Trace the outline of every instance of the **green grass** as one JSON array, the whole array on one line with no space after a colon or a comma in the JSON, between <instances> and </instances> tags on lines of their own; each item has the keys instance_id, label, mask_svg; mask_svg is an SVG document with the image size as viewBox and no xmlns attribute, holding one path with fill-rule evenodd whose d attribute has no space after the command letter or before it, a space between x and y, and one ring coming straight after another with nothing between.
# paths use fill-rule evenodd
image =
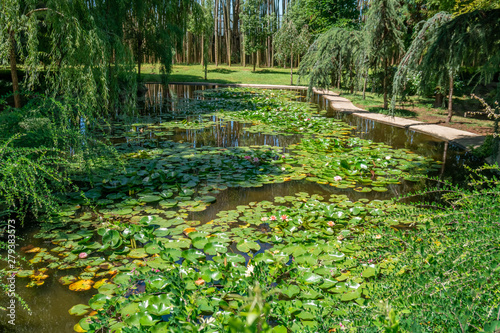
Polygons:
<instances>
[{"instance_id":1,"label":"green grass","mask_svg":"<svg viewBox=\"0 0 500 333\"><path fill-rule=\"evenodd\" d=\"M233 66L221 65L217 66L213 65L208 65L208 73L207 80L204 79L204 68L200 65L174 65L169 81L174 82L204 82L223 83L230 84L234 83L257 84L290 85L290 68L285 69L276 67L272 68L256 68L256 72L252 72L253 68L251 65L245 67L238 65ZM158 67L151 64L143 66L142 70L143 74L142 78L147 82L161 81L158 72ZM297 85L298 77L295 72L298 69L294 68L294 85ZM301 85L305 85L305 82L301 82Z\"/></svg>"}]
</instances>

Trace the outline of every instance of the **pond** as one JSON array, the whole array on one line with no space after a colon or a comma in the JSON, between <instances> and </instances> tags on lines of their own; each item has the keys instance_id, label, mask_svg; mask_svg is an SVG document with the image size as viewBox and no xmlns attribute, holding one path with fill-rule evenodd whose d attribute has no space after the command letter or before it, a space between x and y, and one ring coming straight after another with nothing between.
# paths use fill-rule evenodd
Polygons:
<instances>
[{"instance_id":1,"label":"pond","mask_svg":"<svg viewBox=\"0 0 500 333\"><path fill-rule=\"evenodd\" d=\"M265 91L248 89L210 90L203 86L171 85L167 88L157 84L149 84L140 115L118 120L109 127L109 138L123 158L123 165L103 162L98 173L74 177L90 202L77 193L68 195L60 216L40 229L25 230L18 242L18 248L25 260L16 279L16 289L32 309L31 316L18 306L15 328L2 321L1 330L11 332L73 332L81 317L68 314L69 309L79 316L103 306L93 295L111 297L136 268L162 268L182 262L197 265L206 255L208 264L219 257L226 266L228 261L240 262L243 274L247 263L272 262L269 248L283 254L285 265L296 261L305 267L315 262L308 252L331 264L331 270L339 270L335 281L323 280L321 286L344 300L362 302L364 285L372 275L370 266L355 264L365 278L344 279L343 267L352 261L348 256L359 249L356 243L349 245L349 236L376 222L384 212L394 210L398 204L384 201L421 189L431 183L417 176L429 176L461 183L467 175L462 166L480 163L473 156L448 143L420 133L337 113L319 96L313 96L313 103L308 103L303 91ZM315 283L320 271L305 271L310 278L304 285ZM304 309L296 316L304 323L312 323ZM208 283L211 279L192 275L188 289L201 279ZM203 304L205 315L223 305ZM317 249L305 241L312 233L316 246L323 244L325 248ZM169 322L162 313L152 311L156 319ZM394 221L394 227L405 227L405 220ZM91 298L92 308L74 305L88 303ZM288 298L294 300L296 293L289 290ZM195 266L193 273L207 268ZM318 302L329 300L318 296Z\"/></svg>"}]
</instances>

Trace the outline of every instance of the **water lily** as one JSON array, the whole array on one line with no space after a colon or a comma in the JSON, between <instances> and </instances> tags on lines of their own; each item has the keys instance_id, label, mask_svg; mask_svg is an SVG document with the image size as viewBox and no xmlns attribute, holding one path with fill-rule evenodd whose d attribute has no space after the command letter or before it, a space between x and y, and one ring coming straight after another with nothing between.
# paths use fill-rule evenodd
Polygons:
<instances>
[{"instance_id":1,"label":"water lily","mask_svg":"<svg viewBox=\"0 0 500 333\"><path fill-rule=\"evenodd\" d=\"M329 221L327 222L328 226L332 227L336 224L332 221Z\"/></svg>"},{"instance_id":2,"label":"water lily","mask_svg":"<svg viewBox=\"0 0 500 333\"><path fill-rule=\"evenodd\" d=\"M252 158L251 157L247 155L248 156L244 156L244 158L248 160Z\"/></svg>"},{"instance_id":3,"label":"water lily","mask_svg":"<svg viewBox=\"0 0 500 333\"><path fill-rule=\"evenodd\" d=\"M259 158L255 157L253 160L253 162L258 162L259 160Z\"/></svg>"},{"instance_id":4,"label":"water lily","mask_svg":"<svg viewBox=\"0 0 500 333\"><path fill-rule=\"evenodd\" d=\"M287 157L284 155L280 156L284 159Z\"/></svg>"},{"instance_id":5,"label":"water lily","mask_svg":"<svg viewBox=\"0 0 500 333\"><path fill-rule=\"evenodd\" d=\"M254 266L250 264L247 267L247 269L245 273L245 277L249 277L253 274L254 270Z\"/></svg>"},{"instance_id":6,"label":"water lily","mask_svg":"<svg viewBox=\"0 0 500 333\"><path fill-rule=\"evenodd\" d=\"M271 222L272 221L276 221L277 220L276 215L275 217L274 215L270 217Z\"/></svg>"},{"instance_id":7,"label":"water lily","mask_svg":"<svg viewBox=\"0 0 500 333\"><path fill-rule=\"evenodd\" d=\"M392 158L390 156L386 156L385 158L386 160L390 160Z\"/></svg>"},{"instance_id":8,"label":"water lily","mask_svg":"<svg viewBox=\"0 0 500 333\"><path fill-rule=\"evenodd\" d=\"M281 214L281 219L283 220L287 220L288 216L283 214L282 216Z\"/></svg>"},{"instance_id":9,"label":"water lily","mask_svg":"<svg viewBox=\"0 0 500 333\"><path fill-rule=\"evenodd\" d=\"M284 171L287 169L284 167L282 167L281 170Z\"/></svg>"},{"instance_id":10,"label":"water lily","mask_svg":"<svg viewBox=\"0 0 500 333\"><path fill-rule=\"evenodd\" d=\"M82 252L79 254L79 258L82 259L84 259L88 257L88 254L84 252Z\"/></svg>"},{"instance_id":11,"label":"water lily","mask_svg":"<svg viewBox=\"0 0 500 333\"><path fill-rule=\"evenodd\" d=\"M262 221L264 222L268 220L268 217L262 217L261 220Z\"/></svg>"},{"instance_id":12,"label":"water lily","mask_svg":"<svg viewBox=\"0 0 500 333\"><path fill-rule=\"evenodd\" d=\"M383 237L379 234L374 237L376 239L380 239Z\"/></svg>"},{"instance_id":13,"label":"water lily","mask_svg":"<svg viewBox=\"0 0 500 333\"><path fill-rule=\"evenodd\" d=\"M342 179L343 178L339 176L335 176L334 179L336 181L341 181Z\"/></svg>"}]
</instances>

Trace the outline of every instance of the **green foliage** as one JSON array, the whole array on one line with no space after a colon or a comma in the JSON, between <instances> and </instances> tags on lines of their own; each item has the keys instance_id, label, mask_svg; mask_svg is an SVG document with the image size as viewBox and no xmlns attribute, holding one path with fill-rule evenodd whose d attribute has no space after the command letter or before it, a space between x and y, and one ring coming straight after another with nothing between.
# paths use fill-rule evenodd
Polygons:
<instances>
[{"instance_id":1,"label":"green foliage","mask_svg":"<svg viewBox=\"0 0 500 333\"><path fill-rule=\"evenodd\" d=\"M342 28L357 27L360 14L358 8L358 2L351 0L302 0L300 1L292 1L288 7L287 16L297 24L299 29L307 25L313 34L320 34L325 32L333 27L344 27Z\"/></svg>"},{"instance_id":2,"label":"green foliage","mask_svg":"<svg viewBox=\"0 0 500 333\"><path fill-rule=\"evenodd\" d=\"M241 28L244 35L244 39L245 53L248 55L254 55L254 70L255 72L256 57L255 53L266 49L265 39L270 35L273 22L273 17L269 15L262 16L261 11L261 7L263 4L263 0L246 0L243 4L241 15L241 21L242 25Z\"/></svg>"},{"instance_id":3,"label":"green foliage","mask_svg":"<svg viewBox=\"0 0 500 333\"><path fill-rule=\"evenodd\" d=\"M392 63L398 62L401 54L404 50L403 41L403 23L399 3L394 0L377 0L372 2L368 14L365 30L367 31L370 48L370 61L372 70L376 72L380 72L382 77L381 84L384 95L384 108L388 108L388 100L387 96L389 92L392 79Z\"/></svg>"},{"instance_id":4,"label":"green foliage","mask_svg":"<svg viewBox=\"0 0 500 333\"><path fill-rule=\"evenodd\" d=\"M28 213L38 216L42 213L53 213L57 212L57 200L53 190L62 190L67 182L67 178L61 175L58 169L65 164L65 160L59 157L59 151L55 149L43 148L15 148L11 147L12 142L21 136L15 136L3 143L0 149L0 207L2 207L2 216L15 214L22 218Z\"/></svg>"},{"instance_id":5,"label":"green foliage","mask_svg":"<svg viewBox=\"0 0 500 333\"><path fill-rule=\"evenodd\" d=\"M341 80L348 87L357 87L360 80L368 70L367 66L368 50L365 40L366 36L363 31L352 30L348 30L340 28L333 28L318 37L316 41L311 45L307 53L303 58L300 64L299 73L300 77L307 77L309 80L309 92L314 87L326 89L336 84L340 87Z\"/></svg>"},{"instance_id":6,"label":"green foliage","mask_svg":"<svg viewBox=\"0 0 500 333\"><path fill-rule=\"evenodd\" d=\"M476 11L461 15L454 18L448 13L439 13L423 23L421 29L415 37L399 66L394 79L393 92L395 98L403 91L407 78L411 73L418 72L421 77L421 90L433 89L437 86L445 86L453 78L464 63L476 63L481 65L475 67L474 71L480 74L482 80L486 83L491 81L500 61L498 54L500 54L498 39L500 40L499 30L500 10ZM392 108L395 104L395 99L393 99ZM446 89L442 88L443 96Z\"/></svg>"},{"instance_id":7,"label":"green foliage","mask_svg":"<svg viewBox=\"0 0 500 333\"><path fill-rule=\"evenodd\" d=\"M293 85L293 56L298 56L304 53L309 45L310 37L307 27L305 25L299 32L295 24L292 20L286 20L274 36L273 42L276 50L275 58L285 61L290 58L291 82Z\"/></svg>"}]
</instances>

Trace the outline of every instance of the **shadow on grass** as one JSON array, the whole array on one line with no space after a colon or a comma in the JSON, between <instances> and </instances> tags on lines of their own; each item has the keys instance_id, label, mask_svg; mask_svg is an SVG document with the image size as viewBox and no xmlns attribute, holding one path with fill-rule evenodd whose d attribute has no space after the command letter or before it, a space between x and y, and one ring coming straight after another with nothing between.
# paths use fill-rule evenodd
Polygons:
<instances>
[{"instance_id":1,"label":"shadow on grass","mask_svg":"<svg viewBox=\"0 0 500 333\"><path fill-rule=\"evenodd\" d=\"M214 69L208 70L208 73L215 73L226 74L235 73L236 71L237 70L232 70L225 68L218 68Z\"/></svg>"},{"instance_id":2,"label":"shadow on grass","mask_svg":"<svg viewBox=\"0 0 500 333\"><path fill-rule=\"evenodd\" d=\"M396 109L394 112L394 116L403 117L416 117L418 114L415 112L405 109ZM370 112L388 115L392 115L391 111L382 107L370 107L366 109Z\"/></svg>"},{"instance_id":3,"label":"shadow on grass","mask_svg":"<svg viewBox=\"0 0 500 333\"><path fill-rule=\"evenodd\" d=\"M253 73L264 74L274 74L289 75L289 73L286 73L279 71L267 69L263 69L261 70L257 70Z\"/></svg>"},{"instance_id":4,"label":"shadow on grass","mask_svg":"<svg viewBox=\"0 0 500 333\"><path fill-rule=\"evenodd\" d=\"M208 79L206 81L204 78L204 73L202 72L201 71L200 75L192 75L173 73L168 78L169 82L197 82L204 83L202 82L219 83L226 84L235 83L239 83L232 80L220 79L215 79L208 75ZM160 78L158 76L158 80L154 80L154 78L149 82L160 82Z\"/></svg>"}]
</instances>

